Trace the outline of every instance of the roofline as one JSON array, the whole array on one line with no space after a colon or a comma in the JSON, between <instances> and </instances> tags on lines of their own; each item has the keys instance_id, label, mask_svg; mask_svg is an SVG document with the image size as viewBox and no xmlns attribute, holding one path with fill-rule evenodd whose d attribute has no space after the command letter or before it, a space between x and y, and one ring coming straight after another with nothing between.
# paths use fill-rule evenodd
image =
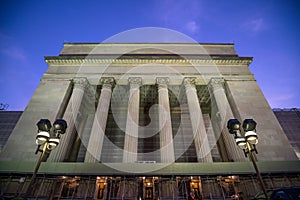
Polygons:
<instances>
[{"instance_id":1,"label":"roofline","mask_svg":"<svg viewBox=\"0 0 300 200\"><path fill-rule=\"evenodd\" d=\"M87 45L98 44L192 44L197 45L195 44L206 45L234 45L234 43L203 43L181 42L63 42L64 46L66 44L76 45L89 44Z\"/></svg>"}]
</instances>

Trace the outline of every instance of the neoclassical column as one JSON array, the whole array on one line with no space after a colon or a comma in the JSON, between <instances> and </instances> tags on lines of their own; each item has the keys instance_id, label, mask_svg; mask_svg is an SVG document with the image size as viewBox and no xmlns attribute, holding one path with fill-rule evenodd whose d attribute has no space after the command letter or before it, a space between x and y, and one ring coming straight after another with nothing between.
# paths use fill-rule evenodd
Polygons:
<instances>
[{"instance_id":1,"label":"neoclassical column","mask_svg":"<svg viewBox=\"0 0 300 200\"><path fill-rule=\"evenodd\" d=\"M114 79L112 78L103 78L101 79L102 87L100 97L98 103L97 109L95 115L89 140L86 154L84 163L85 162L98 162L100 161L103 142L105 135L105 131L107 120L110 103L112 91L112 87L114 83Z\"/></svg>"},{"instance_id":2,"label":"neoclassical column","mask_svg":"<svg viewBox=\"0 0 300 200\"><path fill-rule=\"evenodd\" d=\"M123 158L123 162L126 163L132 163L137 161L138 138L139 116L140 92L139 88L142 82L142 79L138 77L133 77L135 78L129 78L130 90L128 105L127 119L126 126L126 131L124 145Z\"/></svg>"},{"instance_id":3,"label":"neoclassical column","mask_svg":"<svg viewBox=\"0 0 300 200\"><path fill-rule=\"evenodd\" d=\"M208 139L201 109L195 86L195 84L196 78L185 78L184 81L184 85L185 87L188 104L189 111L192 127L194 137L194 141L197 155L198 162L212 162L211 150L210 148Z\"/></svg>"},{"instance_id":4,"label":"neoclassical column","mask_svg":"<svg viewBox=\"0 0 300 200\"><path fill-rule=\"evenodd\" d=\"M169 100L168 89L167 85L170 79L166 78L157 78L158 91L159 105L159 119L160 141L161 163L170 163L175 161L174 150L172 131L171 119L170 106Z\"/></svg>"},{"instance_id":5,"label":"neoclassical column","mask_svg":"<svg viewBox=\"0 0 300 200\"><path fill-rule=\"evenodd\" d=\"M225 82L223 78L212 78L209 83L208 86L212 100L212 105L211 118L214 130L215 133L220 134L221 140L219 143L220 153L224 161L245 161L245 157L242 150L241 151L235 143L234 138L229 133L226 127L229 119L235 118L233 114L225 92L224 85ZM216 138L217 140L220 138Z\"/></svg>"},{"instance_id":6,"label":"neoclassical column","mask_svg":"<svg viewBox=\"0 0 300 200\"><path fill-rule=\"evenodd\" d=\"M62 119L66 120L68 127L65 134L60 138L60 143L55 151L51 152L51 153L48 160L54 162L62 162L68 159L68 154L69 156L72 146L72 142L76 134L76 128L77 130L76 124L78 127L77 120L78 116L80 115L79 111L86 88L89 86L88 80L85 78L74 78L73 81L73 90L69 101L65 112Z\"/></svg>"}]
</instances>

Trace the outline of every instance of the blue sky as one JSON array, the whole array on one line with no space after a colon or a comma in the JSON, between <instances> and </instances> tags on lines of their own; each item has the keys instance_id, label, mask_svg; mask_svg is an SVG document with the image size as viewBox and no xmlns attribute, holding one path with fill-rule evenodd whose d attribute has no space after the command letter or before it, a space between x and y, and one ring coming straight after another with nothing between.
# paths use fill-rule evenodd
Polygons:
<instances>
[{"instance_id":1,"label":"blue sky","mask_svg":"<svg viewBox=\"0 0 300 200\"><path fill-rule=\"evenodd\" d=\"M0 0L0 71L1 75L0 84L0 103L10 104L8 110L24 110L39 83L40 80L47 67L43 56L58 55L62 48L64 42L101 42L118 33L135 28L148 27L158 27L172 29L183 33L201 43L223 43L234 42L236 49L240 56L253 56L254 60L250 68L272 108L287 108L300 107L300 85L299 72L300 42L299 1L282 1L256 0L252 1L230 0L179 0L175 1L169 0L130 0L126 1L106 0L89 1L77 0Z\"/></svg>"}]
</instances>

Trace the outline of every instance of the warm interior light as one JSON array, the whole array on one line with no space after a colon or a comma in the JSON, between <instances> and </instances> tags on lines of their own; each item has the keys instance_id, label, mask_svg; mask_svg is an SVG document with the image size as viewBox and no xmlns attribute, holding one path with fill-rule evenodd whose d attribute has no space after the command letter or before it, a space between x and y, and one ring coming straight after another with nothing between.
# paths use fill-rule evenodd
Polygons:
<instances>
[{"instance_id":1,"label":"warm interior light","mask_svg":"<svg viewBox=\"0 0 300 200\"><path fill-rule=\"evenodd\" d=\"M240 125L241 125L239 121L236 119L230 119L227 124L227 127L230 133L233 134L240 129Z\"/></svg>"},{"instance_id":2,"label":"warm interior light","mask_svg":"<svg viewBox=\"0 0 300 200\"><path fill-rule=\"evenodd\" d=\"M253 131L248 131L245 133L245 137L247 141L251 144L257 144L258 142L258 138L257 134Z\"/></svg>"},{"instance_id":3,"label":"warm interior light","mask_svg":"<svg viewBox=\"0 0 300 200\"><path fill-rule=\"evenodd\" d=\"M43 131L42 131L38 133L36 137L36 144L38 145L42 145L48 140L50 136L49 132Z\"/></svg>"},{"instance_id":4,"label":"warm interior light","mask_svg":"<svg viewBox=\"0 0 300 200\"><path fill-rule=\"evenodd\" d=\"M245 119L243 122L243 128L245 132L250 131L252 131L256 129L256 122L252 119Z\"/></svg>"},{"instance_id":5,"label":"warm interior light","mask_svg":"<svg viewBox=\"0 0 300 200\"><path fill-rule=\"evenodd\" d=\"M47 145L47 149L51 151L52 150L56 148L59 143L59 138L50 138Z\"/></svg>"},{"instance_id":6,"label":"warm interior light","mask_svg":"<svg viewBox=\"0 0 300 200\"><path fill-rule=\"evenodd\" d=\"M247 147L246 139L243 137L236 137L235 139L236 143L238 146L238 147L242 149L246 149Z\"/></svg>"},{"instance_id":7,"label":"warm interior light","mask_svg":"<svg viewBox=\"0 0 300 200\"><path fill-rule=\"evenodd\" d=\"M54 131L55 133L64 134L66 130L67 126L67 124L65 120L61 119L57 119L54 123L53 125Z\"/></svg>"}]
</instances>

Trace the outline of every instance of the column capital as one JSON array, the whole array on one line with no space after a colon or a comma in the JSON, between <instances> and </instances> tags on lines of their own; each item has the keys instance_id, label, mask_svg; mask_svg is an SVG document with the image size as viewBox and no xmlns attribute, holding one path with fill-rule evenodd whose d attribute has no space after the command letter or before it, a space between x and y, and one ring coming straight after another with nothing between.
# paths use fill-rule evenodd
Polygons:
<instances>
[{"instance_id":1,"label":"column capital","mask_svg":"<svg viewBox=\"0 0 300 200\"><path fill-rule=\"evenodd\" d=\"M134 87L133 88L139 87L142 83L142 78L140 77L129 77L128 81L130 85L130 87Z\"/></svg>"},{"instance_id":2,"label":"column capital","mask_svg":"<svg viewBox=\"0 0 300 200\"><path fill-rule=\"evenodd\" d=\"M186 77L183 79L183 83L186 88L191 87L195 88L196 82L197 81L195 77Z\"/></svg>"},{"instance_id":3,"label":"column capital","mask_svg":"<svg viewBox=\"0 0 300 200\"><path fill-rule=\"evenodd\" d=\"M196 83L196 77L186 77L183 79L183 83L186 84L191 84L195 85Z\"/></svg>"},{"instance_id":4,"label":"column capital","mask_svg":"<svg viewBox=\"0 0 300 200\"><path fill-rule=\"evenodd\" d=\"M222 78L211 78L211 79L208 84L209 89L215 90L216 89L220 88L224 88L224 86L225 80Z\"/></svg>"},{"instance_id":5,"label":"column capital","mask_svg":"<svg viewBox=\"0 0 300 200\"><path fill-rule=\"evenodd\" d=\"M156 77L156 82L158 86L158 90L165 89L169 88L167 86L169 82L169 78L165 77L158 77L157 79Z\"/></svg>"},{"instance_id":6,"label":"column capital","mask_svg":"<svg viewBox=\"0 0 300 200\"><path fill-rule=\"evenodd\" d=\"M115 82L114 78L112 77L102 77L100 80L100 84L102 84L103 88L107 88L110 89L114 86Z\"/></svg>"},{"instance_id":7,"label":"column capital","mask_svg":"<svg viewBox=\"0 0 300 200\"><path fill-rule=\"evenodd\" d=\"M87 79L88 78L83 77L74 77L72 81L75 87L79 87L77 86L84 88L82 89L86 89L89 85L89 83Z\"/></svg>"},{"instance_id":8,"label":"column capital","mask_svg":"<svg viewBox=\"0 0 300 200\"><path fill-rule=\"evenodd\" d=\"M167 77L157 77L156 79L156 83L159 85L167 85L169 82L169 78Z\"/></svg>"}]
</instances>

